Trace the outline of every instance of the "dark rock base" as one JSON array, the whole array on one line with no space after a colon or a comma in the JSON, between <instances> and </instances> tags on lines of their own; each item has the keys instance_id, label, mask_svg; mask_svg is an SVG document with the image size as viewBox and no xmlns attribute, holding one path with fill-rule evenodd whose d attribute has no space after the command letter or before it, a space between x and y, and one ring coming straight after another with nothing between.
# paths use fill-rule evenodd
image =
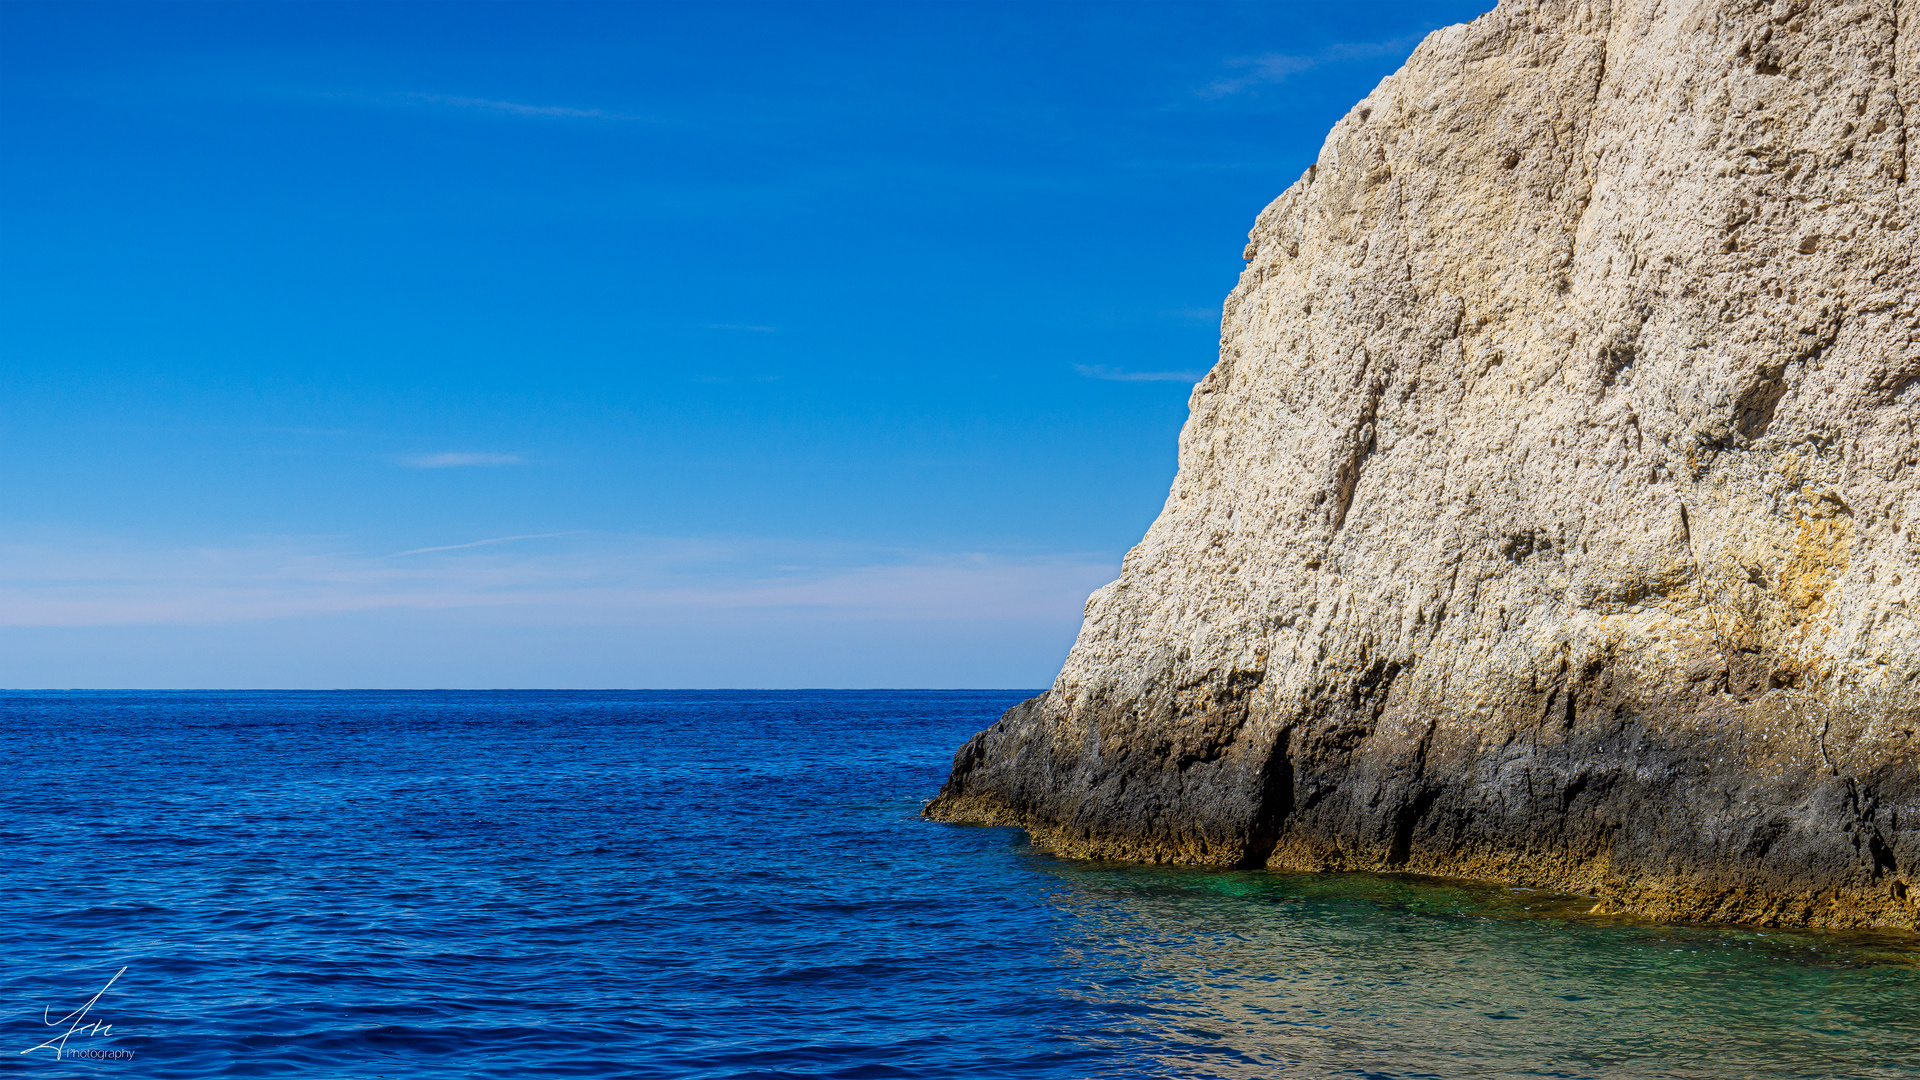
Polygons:
<instances>
[{"instance_id":1,"label":"dark rock base","mask_svg":"<svg viewBox=\"0 0 1920 1080\"><path fill-rule=\"evenodd\" d=\"M1720 680L1653 693L1605 670L1526 697L1491 718L1393 700L1390 677L1345 680L1338 691L1281 706L1230 675L1119 707L1100 701L1063 702L1060 691L1020 704L958 751L950 780L924 811L933 820L1023 826L1036 843L1063 856L1297 871L1392 871L1488 881L1591 895L1602 909L1670 919L1831 928L1920 928L1920 773L1914 754L1915 717L1867 717L1773 691L1743 702Z\"/></svg>"}]
</instances>

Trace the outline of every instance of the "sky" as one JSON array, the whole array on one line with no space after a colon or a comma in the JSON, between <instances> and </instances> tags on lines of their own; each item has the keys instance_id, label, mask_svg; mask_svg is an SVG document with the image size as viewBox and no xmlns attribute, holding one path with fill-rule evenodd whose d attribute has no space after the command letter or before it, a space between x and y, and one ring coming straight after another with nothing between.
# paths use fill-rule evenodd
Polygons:
<instances>
[{"instance_id":1,"label":"sky","mask_svg":"<svg viewBox=\"0 0 1920 1080\"><path fill-rule=\"evenodd\" d=\"M1072 644L1087 593L1112 579L1165 500L1191 385L1215 360L1219 314L1253 218L1314 160L1327 129L1431 32L1487 3L377 3L6 3L0 15L0 687L1044 687Z\"/></svg>"}]
</instances>

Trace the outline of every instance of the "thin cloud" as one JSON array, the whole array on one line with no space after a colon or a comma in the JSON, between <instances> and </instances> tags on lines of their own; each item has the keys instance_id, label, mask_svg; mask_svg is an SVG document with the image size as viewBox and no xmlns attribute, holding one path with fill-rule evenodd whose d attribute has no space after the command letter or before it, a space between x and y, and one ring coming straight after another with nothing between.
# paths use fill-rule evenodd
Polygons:
<instances>
[{"instance_id":1,"label":"thin cloud","mask_svg":"<svg viewBox=\"0 0 1920 1080\"><path fill-rule=\"evenodd\" d=\"M1337 43L1308 55L1276 54L1238 58L1228 61L1228 66L1245 70L1243 74L1216 80L1200 92L1202 97L1217 98L1230 96L1262 86L1282 83L1293 76L1325 66L1358 61L1406 55L1420 39L1419 34L1380 42Z\"/></svg>"},{"instance_id":2,"label":"thin cloud","mask_svg":"<svg viewBox=\"0 0 1920 1080\"><path fill-rule=\"evenodd\" d=\"M1128 372L1099 365L1075 365L1075 371L1083 377L1108 381L1131 382L1176 382L1195 383L1205 376L1205 371Z\"/></svg>"},{"instance_id":3,"label":"thin cloud","mask_svg":"<svg viewBox=\"0 0 1920 1080\"><path fill-rule=\"evenodd\" d=\"M508 101L422 93L405 94L406 99L432 104L500 113L519 116L634 121L647 119L643 117L597 109L585 109L561 106L541 106Z\"/></svg>"},{"instance_id":4,"label":"thin cloud","mask_svg":"<svg viewBox=\"0 0 1920 1080\"><path fill-rule=\"evenodd\" d=\"M492 538L459 544L428 547L394 553L388 558L438 552L460 550L515 541L550 538L571 535L575 535L566 531L547 534L529 534Z\"/></svg>"},{"instance_id":5,"label":"thin cloud","mask_svg":"<svg viewBox=\"0 0 1920 1080\"><path fill-rule=\"evenodd\" d=\"M444 452L440 453L405 456L399 459L400 463L412 468L433 469L456 467L487 467L509 465L522 463L522 458L513 454Z\"/></svg>"},{"instance_id":6,"label":"thin cloud","mask_svg":"<svg viewBox=\"0 0 1920 1080\"><path fill-rule=\"evenodd\" d=\"M772 620L804 625L964 621L1072 625L1091 590L1113 579L1117 559L1072 552L1028 557L758 541L577 535L577 541L530 550L501 546L467 559L403 560L345 554L296 540L258 542L222 548L164 549L96 541L34 545L0 544L0 627L198 625L389 612L465 612L458 617L528 625L761 625ZM416 554L534 537L512 537L412 551Z\"/></svg>"},{"instance_id":7,"label":"thin cloud","mask_svg":"<svg viewBox=\"0 0 1920 1080\"><path fill-rule=\"evenodd\" d=\"M262 430L270 433L317 437L349 437L363 435L367 433L348 429L309 428L301 427L269 427Z\"/></svg>"}]
</instances>

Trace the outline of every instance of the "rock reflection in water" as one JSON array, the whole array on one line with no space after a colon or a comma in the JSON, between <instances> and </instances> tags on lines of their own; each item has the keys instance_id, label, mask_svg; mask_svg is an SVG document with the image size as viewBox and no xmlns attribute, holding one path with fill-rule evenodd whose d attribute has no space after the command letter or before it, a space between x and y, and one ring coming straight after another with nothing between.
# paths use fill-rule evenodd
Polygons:
<instances>
[{"instance_id":1,"label":"rock reflection in water","mask_svg":"<svg viewBox=\"0 0 1920 1080\"><path fill-rule=\"evenodd\" d=\"M1523 890L1372 875L1287 875L1214 873L1062 862L1034 856L1060 886L1062 964L1080 975L1087 1003L1133 1015L1133 1030L1110 1030L1088 1046L1167 1075L1237 1077L1352 1075L1380 1077L1920 1077L1920 943L1911 939L1664 925L1586 915L1591 901Z\"/></svg>"}]
</instances>

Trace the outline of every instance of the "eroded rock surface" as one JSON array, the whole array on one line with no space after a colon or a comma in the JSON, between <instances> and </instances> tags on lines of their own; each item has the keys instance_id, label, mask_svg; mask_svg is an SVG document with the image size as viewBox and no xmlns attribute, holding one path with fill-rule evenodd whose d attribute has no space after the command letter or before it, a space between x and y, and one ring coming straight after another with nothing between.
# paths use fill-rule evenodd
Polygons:
<instances>
[{"instance_id":1,"label":"eroded rock surface","mask_svg":"<svg viewBox=\"0 0 1920 1080\"><path fill-rule=\"evenodd\" d=\"M1616 3L1508 1L1475 22L1438 31L1333 129L1314 167L1258 216L1240 283L1226 302L1219 362L1194 391L1171 496L1118 579L1090 598L1081 635L1055 685L962 747L931 817L1025 825L1040 842L1069 855L1298 869L1396 869L1592 892L1618 908L1676 917L1813 925L1914 927L1920 870L1920 378L1908 123L1920 101L1920 2L1662 0Z\"/></svg>"}]
</instances>

